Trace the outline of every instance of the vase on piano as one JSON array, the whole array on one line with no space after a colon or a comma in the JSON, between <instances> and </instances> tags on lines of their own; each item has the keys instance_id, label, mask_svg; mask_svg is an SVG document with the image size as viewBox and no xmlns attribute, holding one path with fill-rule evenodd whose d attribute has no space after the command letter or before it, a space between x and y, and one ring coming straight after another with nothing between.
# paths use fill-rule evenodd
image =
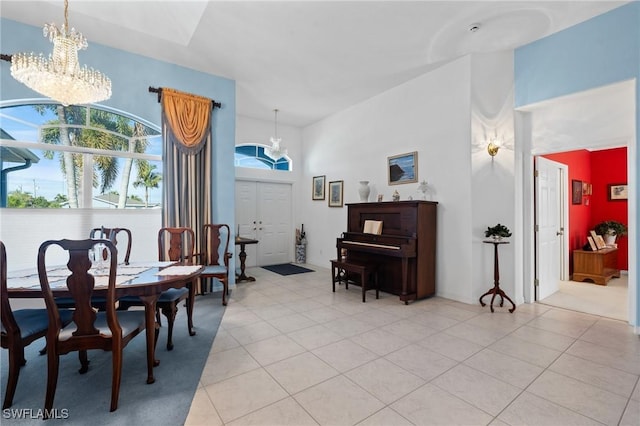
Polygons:
<instances>
[{"instance_id":1,"label":"vase on piano","mask_svg":"<svg viewBox=\"0 0 640 426\"><path fill-rule=\"evenodd\" d=\"M361 203L362 202L367 202L369 197L370 193L369 181L360 181L360 186L358 190L359 195Z\"/></svg>"}]
</instances>

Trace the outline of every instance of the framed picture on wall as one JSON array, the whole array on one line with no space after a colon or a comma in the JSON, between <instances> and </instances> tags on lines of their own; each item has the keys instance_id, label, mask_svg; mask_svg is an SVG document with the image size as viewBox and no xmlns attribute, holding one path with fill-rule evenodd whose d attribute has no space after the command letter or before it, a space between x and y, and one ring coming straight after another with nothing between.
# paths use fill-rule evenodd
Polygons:
<instances>
[{"instance_id":1,"label":"framed picture on wall","mask_svg":"<svg viewBox=\"0 0 640 426\"><path fill-rule=\"evenodd\" d=\"M329 192L328 205L330 207L343 207L343 180L340 181L335 181L329 182L329 186L328 191Z\"/></svg>"},{"instance_id":2,"label":"framed picture on wall","mask_svg":"<svg viewBox=\"0 0 640 426\"><path fill-rule=\"evenodd\" d=\"M394 185L418 182L418 172L417 151L388 157L388 185Z\"/></svg>"},{"instance_id":3,"label":"framed picture on wall","mask_svg":"<svg viewBox=\"0 0 640 426\"><path fill-rule=\"evenodd\" d=\"M577 180L572 180L572 204L576 205L578 204L582 204L583 189L582 182L583 181Z\"/></svg>"},{"instance_id":4,"label":"framed picture on wall","mask_svg":"<svg viewBox=\"0 0 640 426\"><path fill-rule=\"evenodd\" d=\"M312 200L325 200L325 175L322 176L317 176L313 177L312 184Z\"/></svg>"},{"instance_id":5,"label":"framed picture on wall","mask_svg":"<svg viewBox=\"0 0 640 426\"><path fill-rule=\"evenodd\" d=\"M628 199L628 184L608 184L607 188L608 201L620 201Z\"/></svg>"}]
</instances>

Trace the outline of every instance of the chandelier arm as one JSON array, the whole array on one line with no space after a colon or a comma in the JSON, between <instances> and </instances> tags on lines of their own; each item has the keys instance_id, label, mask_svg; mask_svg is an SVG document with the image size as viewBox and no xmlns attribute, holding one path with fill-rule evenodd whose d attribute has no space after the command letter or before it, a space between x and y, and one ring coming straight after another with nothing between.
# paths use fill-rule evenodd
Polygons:
<instances>
[{"instance_id":1,"label":"chandelier arm","mask_svg":"<svg viewBox=\"0 0 640 426\"><path fill-rule=\"evenodd\" d=\"M12 55L8 54L0 54L0 60L7 61L7 62L11 62L12 58Z\"/></svg>"},{"instance_id":2,"label":"chandelier arm","mask_svg":"<svg viewBox=\"0 0 640 426\"><path fill-rule=\"evenodd\" d=\"M68 19L68 0L65 0L64 3L64 15L65 27L68 31L69 30Z\"/></svg>"}]
</instances>

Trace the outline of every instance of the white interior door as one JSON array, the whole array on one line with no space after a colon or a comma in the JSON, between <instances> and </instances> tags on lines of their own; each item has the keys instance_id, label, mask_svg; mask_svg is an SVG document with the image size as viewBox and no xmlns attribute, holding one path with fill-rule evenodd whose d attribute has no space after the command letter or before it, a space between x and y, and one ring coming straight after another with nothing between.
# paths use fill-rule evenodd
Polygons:
<instances>
[{"instance_id":1,"label":"white interior door","mask_svg":"<svg viewBox=\"0 0 640 426\"><path fill-rule=\"evenodd\" d=\"M260 241L258 249L258 265L269 265L290 262L290 251L293 244L293 239L291 235L291 186L287 184L266 183L258 182L258 233Z\"/></svg>"},{"instance_id":2,"label":"white interior door","mask_svg":"<svg viewBox=\"0 0 640 426\"><path fill-rule=\"evenodd\" d=\"M257 239L259 244L246 246L247 257L246 262L246 267L260 266L290 262L293 243L291 213L292 206L291 193L291 185L275 183L244 181L236 181L236 223L239 228L239 236Z\"/></svg>"},{"instance_id":3,"label":"white interior door","mask_svg":"<svg viewBox=\"0 0 640 426\"><path fill-rule=\"evenodd\" d=\"M535 239L536 263L536 277L538 281L536 300L542 300L559 290L559 282L563 276L563 268L564 264L562 251L565 231L563 201L564 196L563 183L566 179L566 172L567 166L541 157L536 157L535 195L536 199L535 205L536 235Z\"/></svg>"}]
</instances>

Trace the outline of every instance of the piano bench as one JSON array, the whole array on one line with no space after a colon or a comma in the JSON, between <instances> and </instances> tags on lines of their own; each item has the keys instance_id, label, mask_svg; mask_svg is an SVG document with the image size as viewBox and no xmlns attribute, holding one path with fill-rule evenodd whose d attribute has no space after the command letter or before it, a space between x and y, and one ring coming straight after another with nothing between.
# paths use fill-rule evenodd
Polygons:
<instances>
[{"instance_id":1,"label":"piano bench","mask_svg":"<svg viewBox=\"0 0 640 426\"><path fill-rule=\"evenodd\" d=\"M362 291L362 302L365 303L367 287L370 278L372 274L376 292L376 299L379 299L379 290L377 269L374 263L354 262L346 260L331 260L332 270L332 288L335 293L335 282L342 282L344 276L345 288L348 289L348 274L345 272L351 272L355 274L359 274ZM344 275L340 274L344 271Z\"/></svg>"}]
</instances>

